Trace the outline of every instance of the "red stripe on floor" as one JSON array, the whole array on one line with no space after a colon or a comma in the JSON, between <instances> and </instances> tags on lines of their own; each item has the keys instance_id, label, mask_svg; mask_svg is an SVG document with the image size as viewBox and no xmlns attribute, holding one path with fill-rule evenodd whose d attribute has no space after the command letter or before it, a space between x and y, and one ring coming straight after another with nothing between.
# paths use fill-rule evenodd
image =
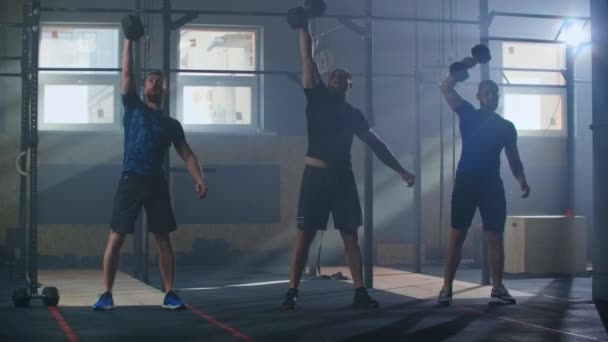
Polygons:
<instances>
[{"instance_id":1,"label":"red stripe on floor","mask_svg":"<svg viewBox=\"0 0 608 342\"><path fill-rule=\"evenodd\" d=\"M243 341L251 342L255 342L255 340L248 336L220 321L198 309L192 306L188 306L189 310L203 319L222 329L231 334L235 337Z\"/></svg>"},{"instance_id":2,"label":"red stripe on floor","mask_svg":"<svg viewBox=\"0 0 608 342\"><path fill-rule=\"evenodd\" d=\"M66 335L66 336L70 342L78 342L79 340L78 338L72 329L56 307L49 307L49 310L58 323L59 325Z\"/></svg>"}]
</instances>

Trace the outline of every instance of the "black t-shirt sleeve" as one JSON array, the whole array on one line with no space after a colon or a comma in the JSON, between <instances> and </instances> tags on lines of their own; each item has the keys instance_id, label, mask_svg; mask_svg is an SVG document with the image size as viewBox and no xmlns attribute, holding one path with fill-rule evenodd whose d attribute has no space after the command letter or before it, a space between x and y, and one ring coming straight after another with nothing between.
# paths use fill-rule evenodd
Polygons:
<instances>
[{"instance_id":1,"label":"black t-shirt sleeve","mask_svg":"<svg viewBox=\"0 0 608 342\"><path fill-rule=\"evenodd\" d=\"M517 131L513 123L509 122L506 126L505 139L505 146L515 146L517 143Z\"/></svg>"},{"instance_id":2,"label":"black t-shirt sleeve","mask_svg":"<svg viewBox=\"0 0 608 342\"><path fill-rule=\"evenodd\" d=\"M304 92L306 96L307 103L314 105L322 103L326 101L328 96L328 90L326 86L325 86L323 82L319 81L319 82L315 87L311 88L304 88Z\"/></svg>"},{"instance_id":3,"label":"black t-shirt sleeve","mask_svg":"<svg viewBox=\"0 0 608 342\"><path fill-rule=\"evenodd\" d=\"M172 141L173 145L177 148L178 147L185 142L185 134L183 128L181 124L178 120L173 120Z\"/></svg>"},{"instance_id":4,"label":"black t-shirt sleeve","mask_svg":"<svg viewBox=\"0 0 608 342\"><path fill-rule=\"evenodd\" d=\"M476 110L473 105L469 102L468 101L464 101L459 107L455 108L455 111L458 116L464 119L470 117L474 112L475 114Z\"/></svg>"},{"instance_id":5,"label":"black t-shirt sleeve","mask_svg":"<svg viewBox=\"0 0 608 342\"><path fill-rule=\"evenodd\" d=\"M366 134L370 129L370 126L368 121L361 111L357 109L354 109L352 115L349 116L349 117L351 121L350 123L352 128L353 128L353 133L359 136Z\"/></svg>"}]
</instances>

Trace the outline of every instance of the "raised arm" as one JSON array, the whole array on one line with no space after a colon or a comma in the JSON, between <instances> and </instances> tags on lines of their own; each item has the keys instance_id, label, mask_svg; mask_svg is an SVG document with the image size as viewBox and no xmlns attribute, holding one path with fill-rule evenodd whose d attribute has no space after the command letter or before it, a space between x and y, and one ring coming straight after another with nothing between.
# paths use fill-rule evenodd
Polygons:
<instances>
[{"instance_id":1,"label":"raised arm","mask_svg":"<svg viewBox=\"0 0 608 342\"><path fill-rule=\"evenodd\" d=\"M363 134L358 135L359 138L368 145L381 162L399 174L403 180L407 183L408 187L412 187L415 182L415 176L404 168L401 165L387 145L376 135L374 131L370 129L370 130Z\"/></svg>"},{"instance_id":2,"label":"raised arm","mask_svg":"<svg viewBox=\"0 0 608 342\"><path fill-rule=\"evenodd\" d=\"M121 85L121 94L124 95L133 94L136 92L135 85L135 78L133 68L133 46L134 42L130 40L126 39L124 41L122 58Z\"/></svg>"},{"instance_id":3,"label":"raised arm","mask_svg":"<svg viewBox=\"0 0 608 342\"><path fill-rule=\"evenodd\" d=\"M505 151L511 171L513 175L519 183L522 191L522 197L527 198L530 192L530 188L525 177L524 168L520 158L516 141L516 132L515 137L510 143L505 146Z\"/></svg>"},{"instance_id":4,"label":"raised arm","mask_svg":"<svg viewBox=\"0 0 608 342\"><path fill-rule=\"evenodd\" d=\"M452 75L448 75L448 77L444 79L440 86L441 91L448 104L454 112L466 102L458 93L455 89L457 82Z\"/></svg>"},{"instance_id":5,"label":"raised arm","mask_svg":"<svg viewBox=\"0 0 608 342\"><path fill-rule=\"evenodd\" d=\"M450 106L454 112L466 102L458 93L455 89L456 84L460 81L465 81L468 77L468 70L478 64L478 62L475 58L467 57L460 62L453 63L450 67L450 72L447 78L443 80L440 86L441 91L449 106Z\"/></svg>"},{"instance_id":6,"label":"raised arm","mask_svg":"<svg viewBox=\"0 0 608 342\"><path fill-rule=\"evenodd\" d=\"M314 88L319 84L320 80L319 72L317 66L314 62L313 57L313 42L310 30L310 21L304 27L300 29L299 38L300 51L302 66L302 86L306 89Z\"/></svg>"}]
</instances>

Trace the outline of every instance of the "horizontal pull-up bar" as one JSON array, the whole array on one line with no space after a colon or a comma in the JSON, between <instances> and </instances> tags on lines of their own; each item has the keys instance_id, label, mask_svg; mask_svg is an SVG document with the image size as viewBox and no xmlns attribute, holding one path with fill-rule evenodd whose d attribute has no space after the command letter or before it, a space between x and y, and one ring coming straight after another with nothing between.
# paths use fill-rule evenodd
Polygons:
<instances>
[{"instance_id":1,"label":"horizontal pull-up bar","mask_svg":"<svg viewBox=\"0 0 608 342\"><path fill-rule=\"evenodd\" d=\"M209 74L252 75L300 75L302 71L289 71L267 70L229 70L207 69L170 69L171 73ZM118 73L123 69L119 68L80 68L58 67L39 67L38 71L55 72L114 72ZM411 78L415 76L413 73L375 73L373 77L406 77ZM150 68L148 69L141 69L141 71L158 70L155 68ZM354 76L365 76L361 73L353 73Z\"/></svg>"},{"instance_id":2,"label":"horizontal pull-up bar","mask_svg":"<svg viewBox=\"0 0 608 342\"><path fill-rule=\"evenodd\" d=\"M508 67L492 66L489 70L496 71L512 71L535 72L548 72L546 73L555 72L561 72L563 69L552 69L530 68L518 68ZM448 70L448 65L430 64L421 65L421 70L430 69L432 70L437 69L443 69Z\"/></svg>"},{"instance_id":3,"label":"horizontal pull-up bar","mask_svg":"<svg viewBox=\"0 0 608 342\"><path fill-rule=\"evenodd\" d=\"M20 56L0 56L0 60L21 60L22 57Z\"/></svg>"},{"instance_id":4,"label":"horizontal pull-up bar","mask_svg":"<svg viewBox=\"0 0 608 342\"><path fill-rule=\"evenodd\" d=\"M567 42L562 40L544 39L527 38L505 37L488 37L488 40L493 41L500 41L515 42L534 43L555 44L567 44Z\"/></svg>"},{"instance_id":5,"label":"horizontal pull-up bar","mask_svg":"<svg viewBox=\"0 0 608 342\"><path fill-rule=\"evenodd\" d=\"M567 20L567 19L574 20L590 20L590 17L578 16L566 16L556 15L534 14L521 13L507 12L502 12L492 11L488 14L492 16L512 17L525 18L544 19Z\"/></svg>"},{"instance_id":6,"label":"horizontal pull-up bar","mask_svg":"<svg viewBox=\"0 0 608 342\"><path fill-rule=\"evenodd\" d=\"M39 67L38 69L39 71L60 72L119 72L123 69L119 68L80 68L60 67ZM157 70L155 69L148 69L151 70Z\"/></svg>"},{"instance_id":7,"label":"horizontal pull-up bar","mask_svg":"<svg viewBox=\"0 0 608 342\"><path fill-rule=\"evenodd\" d=\"M256 71L248 70L217 70L195 69L170 69L171 73L211 74L219 75L222 74L228 74L233 75L237 74L246 75L274 75L297 76L302 73L299 71L292 71L260 70ZM73 72L120 72L121 68L50 68L40 67L38 71ZM504 83L498 85L508 87L533 87L556 88L566 88L562 85L530 84L514 84ZM416 78L414 73L374 73L373 77ZM560 72L560 70L546 69L531 69L509 68L496 68L493 70L516 71L553 72ZM365 75L361 73L353 73L353 76L364 77ZM422 81L421 84L435 84L435 82L426 82ZM20 74L13 74L16 76L20 76ZM148 69L152 71L157 69Z\"/></svg>"},{"instance_id":8,"label":"horizontal pull-up bar","mask_svg":"<svg viewBox=\"0 0 608 342\"><path fill-rule=\"evenodd\" d=\"M20 77L23 75L20 73L0 73L0 77Z\"/></svg>"},{"instance_id":9,"label":"horizontal pull-up bar","mask_svg":"<svg viewBox=\"0 0 608 342\"><path fill-rule=\"evenodd\" d=\"M5 27L18 28L23 27L23 24L21 23L6 23L0 22L0 27Z\"/></svg>"},{"instance_id":10,"label":"horizontal pull-up bar","mask_svg":"<svg viewBox=\"0 0 608 342\"><path fill-rule=\"evenodd\" d=\"M133 13L158 14L162 14L165 12L161 9L148 9L137 11L133 9L105 8L79 8L57 7L42 7L40 11L47 12L104 13ZM176 14L218 15L248 16L267 17L285 17L287 12L270 12L248 11L212 10L188 10L172 9L169 13ZM390 16L370 16L369 20L380 21L427 22L436 23L466 24L479 26L480 22L476 20L462 20L456 19L450 20L446 19L434 18L404 17ZM327 18L354 20L359 20L366 19L366 16L360 15L349 15L327 14L322 17Z\"/></svg>"},{"instance_id":11,"label":"horizontal pull-up bar","mask_svg":"<svg viewBox=\"0 0 608 342\"><path fill-rule=\"evenodd\" d=\"M563 71L563 69L550 69L530 68L516 68L498 67L494 67L490 69L492 70L509 71L535 72L554 73L559 73Z\"/></svg>"},{"instance_id":12,"label":"horizontal pull-up bar","mask_svg":"<svg viewBox=\"0 0 608 342\"><path fill-rule=\"evenodd\" d=\"M197 73L224 74L236 74L255 75L259 74L266 75L280 75L299 74L302 72L290 71L243 70L238 70L198 69L170 69L170 72ZM39 67L38 71L55 72L119 72L123 70L120 68L82 68L60 67ZM143 71L157 70L157 68L149 68L147 69L139 69Z\"/></svg>"},{"instance_id":13,"label":"horizontal pull-up bar","mask_svg":"<svg viewBox=\"0 0 608 342\"><path fill-rule=\"evenodd\" d=\"M518 84L502 83L498 83L499 86L504 87L526 88L566 88L566 85L543 84Z\"/></svg>"},{"instance_id":14,"label":"horizontal pull-up bar","mask_svg":"<svg viewBox=\"0 0 608 342\"><path fill-rule=\"evenodd\" d=\"M217 70L195 69L171 69L170 72L175 73L189 73L202 74L206 73L213 74L242 74L255 75L259 74L266 75L299 75L303 72L299 71L283 71L261 70L257 71L223 70ZM409 78L416 76L412 73L374 73L373 76L376 77L411 77ZM364 73L352 73L353 76L364 76Z\"/></svg>"}]
</instances>

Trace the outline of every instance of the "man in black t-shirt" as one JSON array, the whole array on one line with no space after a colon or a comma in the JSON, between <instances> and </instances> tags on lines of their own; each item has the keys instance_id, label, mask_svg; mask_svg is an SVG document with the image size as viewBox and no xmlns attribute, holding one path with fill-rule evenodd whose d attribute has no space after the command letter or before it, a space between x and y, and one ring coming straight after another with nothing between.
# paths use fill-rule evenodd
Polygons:
<instances>
[{"instance_id":1,"label":"man in black t-shirt","mask_svg":"<svg viewBox=\"0 0 608 342\"><path fill-rule=\"evenodd\" d=\"M326 87L322 82L317 68L312 57L312 40L308 24L300 32L300 50L303 70L302 81L307 100L306 114L308 134L308 148L301 185L297 222L298 231L291 261L290 276L290 285L282 305L283 309L295 309L298 305L298 287L307 259L310 246L317 230L325 230L331 212L335 226L340 232L343 240L355 290L353 305L356 308L375 308L379 306L378 302L370 297L363 285L362 272L362 260L357 231L361 223L361 209L354 176L351 165L351 147L354 134L369 146L382 162L399 174L410 188L414 183L414 175L403 168L386 145L370 128L368 123L362 112L345 101L352 86L351 74L342 69L337 69L332 73Z\"/></svg>"},{"instance_id":2,"label":"man in black t-shirt","mask_svg":"<svg viewBox=\"0 0 608 342\"><path fill-rule=\"evenodd\" d=\"M479 109L474 108L472 104L464 100L454 89L458 81L451 74L441 84L442 94L449 105L459 117L459 125L462 141L462 148L452 196L451 229L444 271L444 283L436 301L442 305L450 305L452 301L452 285L461 257L461 250L473 218L478 207L482 219L485 238L488 246L488 262L492 276L492 286L491 297L504 303L515 304L515 300L502 283L504 256L503 234L506 220L506 202L504 189L500 174L500 155L504 148L513 175L519 182L524 199L529 196L530 188L527 182L517 146L517 133L513 124L496 113L499 101L499 86L491 80L484 80L478 85L477 99L481 105ZM469 69L478 63L469 56L463 61Z\"/></svg>"}]
</instances>

